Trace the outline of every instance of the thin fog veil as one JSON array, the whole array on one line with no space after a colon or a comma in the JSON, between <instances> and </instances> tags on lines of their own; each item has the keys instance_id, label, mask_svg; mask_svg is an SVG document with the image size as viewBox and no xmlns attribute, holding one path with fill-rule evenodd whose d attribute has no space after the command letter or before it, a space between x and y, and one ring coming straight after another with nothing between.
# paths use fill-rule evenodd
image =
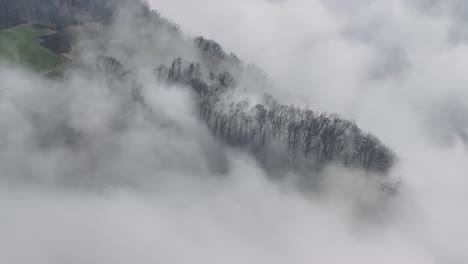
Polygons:
<instances>
[{"instance_id":1,"label":"thin fog veil","mask_svg":"<svg viewBox=\"0 0 468 264\"><path fill-rule=\"evenodd\" d=\"M457 1L353 0L238 0L149 0L149 6L180 25L183 32L192 37L200 35L217 41L227 50L261 67L274 85L251 87L243 96L256 103L259 94L268 93L286 105L291 104L341 115L376 135L395 152L398 160L385 178L397 185L392 194L384 193L382 182L371 174L358 169L331 164L320 171L316 188L311 190L292 169L279 180L249 152L228 145L212 134L197 112L197 99L194 93L179 83L168 83L155 78L157 65L169 65L179 55L189 62L202 58L188 36L175 40L171 34L144 23L135 7L122 0L115 20L106 25L93 25L85 30L75 48L77 65L71 65L59 79L49 78L23 67L4 62L0 64L0 263L24 264L99 263L389 263L468 263L468 212L465 204L468 199L468 121L468 99L466 69L468 58L465 7Z\"/></svg>"}]
</instances>

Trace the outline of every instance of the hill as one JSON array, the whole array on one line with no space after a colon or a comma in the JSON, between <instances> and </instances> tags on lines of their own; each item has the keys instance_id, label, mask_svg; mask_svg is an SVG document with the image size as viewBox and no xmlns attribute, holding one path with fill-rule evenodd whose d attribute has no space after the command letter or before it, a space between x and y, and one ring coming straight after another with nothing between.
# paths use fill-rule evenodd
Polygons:
<instances>
[{"instance_id":1,"label":"hill","mask_svg":"<svg viewBox=\"0 0 468 264\"><path fill-rule=\"evenodd\" d=\"M144 2L127 0L73 1L41 0L51 6L46 10L58 16L46 17L43 13L23 8L8 14L17 14L18 20L27 19L49 25L47 30L29 23L2 31L0 37L0 54L30 66L36 70L49 73L65 64L66 59L58 53L73 50L71 38L82 38L69 27L95 25L94 33L87 37L77 48L86 54L79 68L86 69L90 77L101 78L108 81L108 85L114 93L122 88L129 91L117 96L124 97L132 96L138 108L149 116L157 116L145 97L145 81L141 80L138 71L153 72L153 79L168 86L177 85L183 87L193 94L200 119L204 121L211 134L226 144L248 151L270 170L289 169L301 171L307 176L331 163L385 175L393 166L395 159L393 152L376 137L360 129L357 125L334 114L321 113L283 104L265 93L274 85L258 67L245 63L234 54L225 52L220 44L215 41L201 37L191 38L185 36L178 26L151 9ZM264 98L251 103L247 91ZM119 10L115 8L116 3L122 4ZM80 134L78 130L67 134ZM73 15L61 16L69 12Z\"/></svg>"}]
</instances>

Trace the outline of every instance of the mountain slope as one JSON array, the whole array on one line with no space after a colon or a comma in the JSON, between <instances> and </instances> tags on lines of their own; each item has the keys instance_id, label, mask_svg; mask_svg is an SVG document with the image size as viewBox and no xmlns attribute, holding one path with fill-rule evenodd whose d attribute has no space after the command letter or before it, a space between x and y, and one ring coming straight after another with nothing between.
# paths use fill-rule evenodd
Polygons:
<instances>
[{"instance_id":1,"label":"mountain slope","mask_svg":"<svg viewBox=\"0 0 468 264\"><path fill-rule=\"evenodd\" d=\"M374 136L361 130L357 125L336 115L316 112L306 109L283 105L266 93L274 84L258 67L245 63L234 54L225 52L220 44L215 41L199 37L193 39L184 36L177 25L166 19L143 3L138 1L122 0L117 1L103 0L95 2L85 1L64 1L42 0L57 9L57 14L73 13L70 17L81 17L73 22L78 25L95 24L92 34L82 34L73 46L77 53L86 55L79 59L82 68L86 69L92 77L104 77L113 90L128 89L126 96L131 96L134 102L149 116L158 116L147 102L147 90L152 89L141 78L142 74L152 70L154 80L167 86L181 86L192 94L195 99L200 118L204 121L212 135L228 145L248 151L254 155L260 163L273 170L298 170L306 175L310 175L330 164L360 169L382 175L386 174L394 164L395 158L393 152ZM49 20L39 14L33 15L47 23L56 24L56 28L66 29L71 21L54 17ZM35 68L47 68L49 64L43 65L31 58ZM253 94L262 99L252 103L248 97ZM80 132L67 129L73 136ZM123 5L117 9L115 3Z\"/></svg>"}]
</instances>

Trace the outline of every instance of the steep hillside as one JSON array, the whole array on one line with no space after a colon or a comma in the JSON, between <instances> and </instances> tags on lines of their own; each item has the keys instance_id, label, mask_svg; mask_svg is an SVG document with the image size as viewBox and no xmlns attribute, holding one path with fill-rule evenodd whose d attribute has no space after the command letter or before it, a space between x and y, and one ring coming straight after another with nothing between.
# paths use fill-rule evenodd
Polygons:
<instances>
[{"instance_id":1,"label":"steep hillside","mask_svg":"<svg viewBox=\"0 0 468 264\"><path fill-rule=\"evenodd\" d=\"M225 52L219 43L202 37L188 38L180 30L178 26L151 9L144 2L125 0L114 1L106 0L95 1L87 0L76 1L68 0L43 0L36 3L31 2L32 7L40 2L44 5L36 10L21 5L29 2L22 0L1 6L1 12L17 15L14 21L37 20L59 29L58 34L50 35L52 31L35 27L30 24L2 31L0 39L2 54L14 54L8 49L16 49L21 62L41 71L48 71L63 65L64 59L52 51L67 52L71 48L84 56L78 59L81 68L85 69L93 76L106 76L109 86L126 87L134 102L151 116L154 110L146 102L146 89L150 89L140 78L140 74L151 69L155 80L169 86L176 85L184 87L194 96L200 117L214 136L226 144L248 151L254 155L260 163L273 170L296 170L309 174L331 163L385 175L393 166L395 159L393 152L376 137L361 130L357 125L334 114L320 113L310 110L285 105L265 93L274 83L255 65L245 63L234 54ZM71 44L67 29L71 25L85 25L94 24L93 34L85 34ZM246 91L262 99L255 102L250 101ZM49 35L41 46L38 36ZM114 8L116 3L123 6L119 9ZM20 11L11 13L12 8ZM55 16L47 16L49 11ZM80 133L76 130L73 135Z\"/></svg>"}]
</instances>

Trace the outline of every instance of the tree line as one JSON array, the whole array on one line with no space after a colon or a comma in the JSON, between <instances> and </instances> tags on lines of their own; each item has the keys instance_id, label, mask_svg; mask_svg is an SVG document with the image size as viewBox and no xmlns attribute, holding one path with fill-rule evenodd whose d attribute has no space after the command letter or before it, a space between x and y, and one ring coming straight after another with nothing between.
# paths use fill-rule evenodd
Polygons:
<instances>
[{"instance_id":1,"label":"tree line","mask_svg":"<svg viewBox=\"0 0 468 264\"><path fill-rule=\"evenodd\" d=\"M282 145L292 158L304 158L320 164L339 163L345 166L359 168L379 173L385 173L391 168L395 161L394 153L375 136L364 132L353 122L342 118L336 114L321 113L308 109L302 109L295 106L282 105L270 95L265 95L261 103L253 105L247 99L241 100L231 100L228 95L237 85L235 78L228 71L219 73L207 72L200 63L184 63L183 58L175 58L169 66L161 65L153 70L157 79L170 85L177 84L190 87L196 96L199 114L214 135L229 145L249 150L258 156L265 156L272 145L277 144ZM122 80L128 73L120 62L114 58L101 56L98 60L98 67L113 79ZM134 101L146 107L141 85L133 81L131 92Z\"/></svg>"},{"instance_id":2,"label":"tree line","mask_svg":"<svg viewBox=\"0 0 468 264\"><path fill-rule=\"evenodd\" d=\"M323 163L338 162L345 166L361 168L381 173L387 172L393 165L395 158L393 152L377 138L371 134L363 132L354 122L342 118L336 114L319 113L311 110L281 104L271 96L265 95L261 103L253 105L247 100L235 101L229 99L226 92L236 87L236 80L229 72L213 73L214 72L204 73L199 63L188 63L184 64L182 58L177 58L168 66L160 66L155 69L154 73L161 82L184 84L193 90L197 98L200 116L207 124L213 134L230 145L249 149L256 154L263 154L273 144L279 143L285 147L292 157L300 157Z\"/></svg>"}]
</instances>

